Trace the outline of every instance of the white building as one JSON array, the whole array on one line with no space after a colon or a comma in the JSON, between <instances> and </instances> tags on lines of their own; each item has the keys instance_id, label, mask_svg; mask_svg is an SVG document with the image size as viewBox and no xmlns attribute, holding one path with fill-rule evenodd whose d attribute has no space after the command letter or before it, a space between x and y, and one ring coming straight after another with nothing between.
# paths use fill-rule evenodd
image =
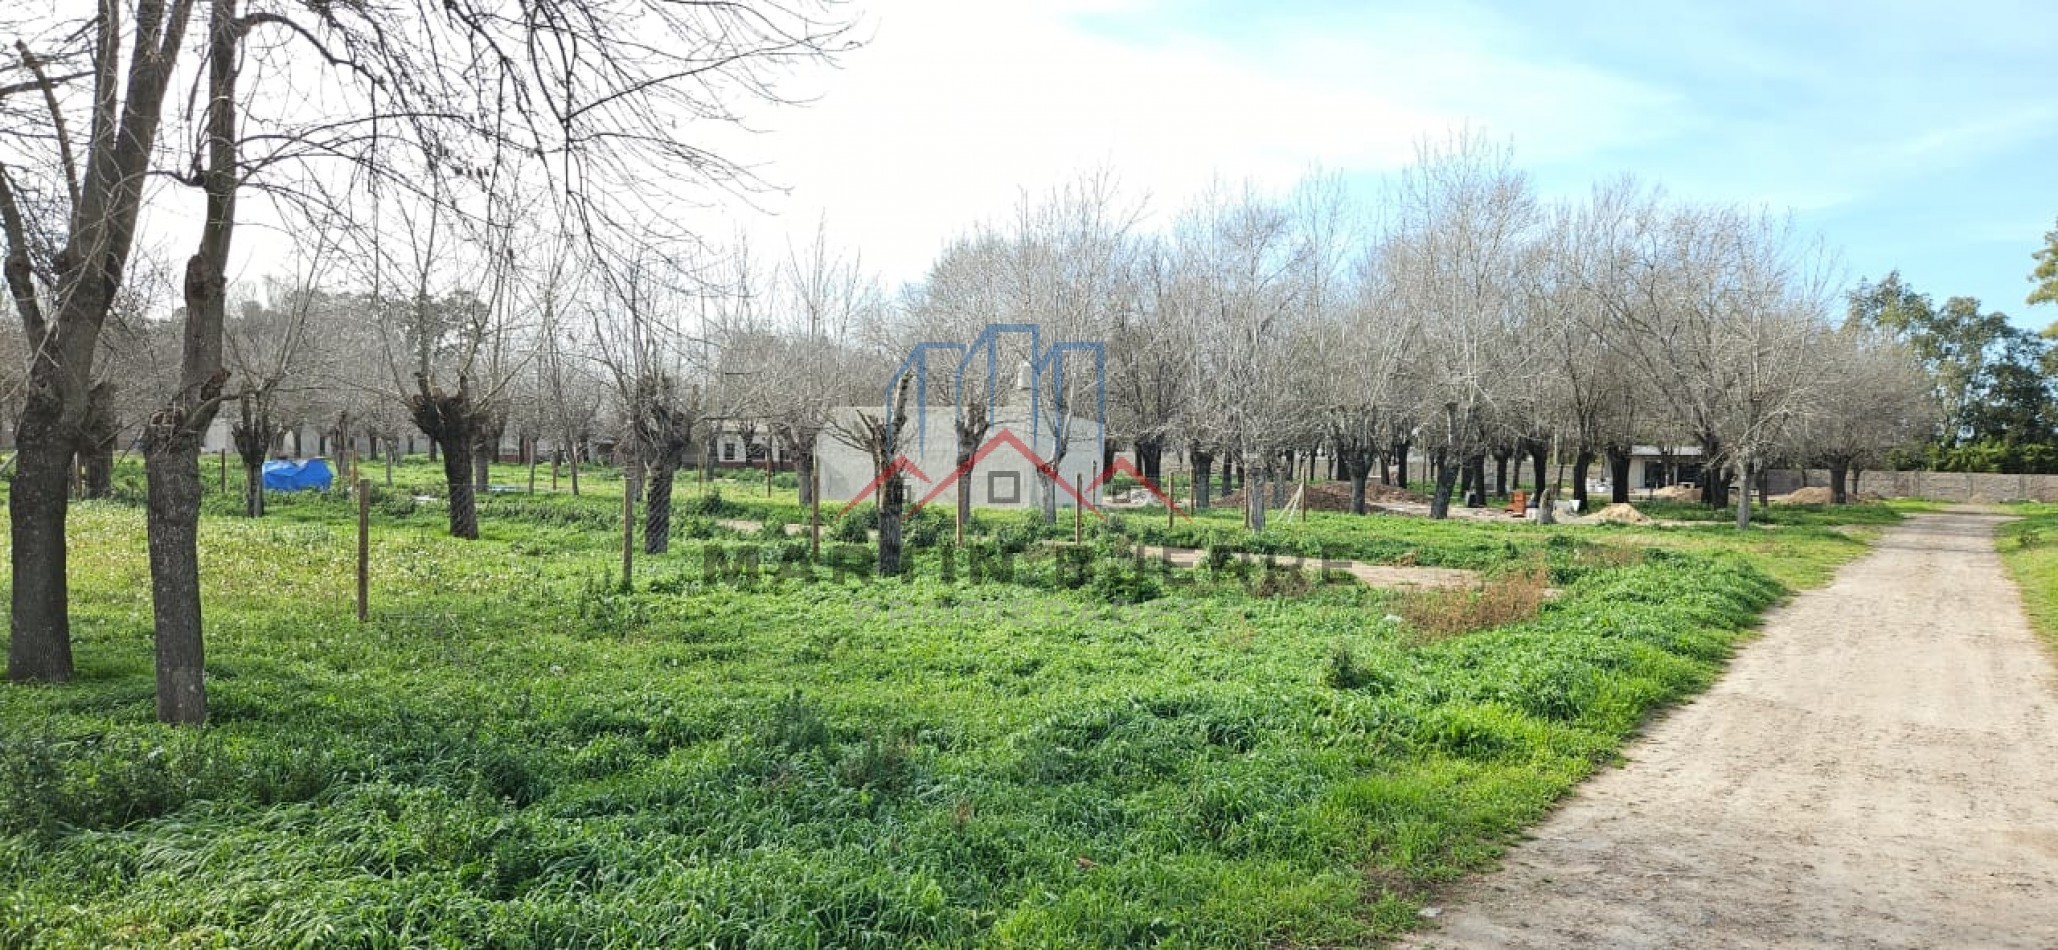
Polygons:
<instances>
[{"instance_id":1,"label":"white building","mask_svg":"<svg viewBox=\"0 0 2058 950\"><path fill-rule=\"evenodd\" d=\"M1646 490L1677 484L1698 485L1701 479L1702 451L1698 445L1670 446L1634 445L1631 450L1629 484L1633 490Z\"/></svg>"},{"instance_id":2,"label":"white building","mask_svg":"<svg viewBox=\"0 0 2058 950\"><path fill-rule=\"evenodd\" d=\"M1019 407L1000 407L981 449L969 467L972 504L979 507L1041 508L1043 487L1037 471L1043 462L1055 454L1059 443L1048 416L1033 426ZM952 408L931 406L924 419L911 411L901 450L911 501L955 507L957 494L957 449ZM839 439L834 428L856 431L857 407L836 409L836 425L818 439L816 448L824 506L869 498L877 476L869 454ZM1073 485L1087 486L1084 496L1089 505L1100 505L1101 429L1093 420L1070 417L1064 429L1064 456L1055 464L1063 486L1056 489L1058 508L1074 506ZM882 410L873 407L865 412L876 417Z\"/></svg>"}]
</instances>

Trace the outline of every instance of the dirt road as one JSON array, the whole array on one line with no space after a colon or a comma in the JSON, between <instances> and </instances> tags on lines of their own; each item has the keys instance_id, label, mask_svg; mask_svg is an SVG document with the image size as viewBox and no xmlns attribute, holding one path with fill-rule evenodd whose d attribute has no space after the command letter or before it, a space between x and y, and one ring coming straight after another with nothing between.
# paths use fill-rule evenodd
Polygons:
<instances>
[{"instance_id":1,"label":"dirt road","mask_svg":"<svg viewBox=\"0 0 2058 950\"><path fill-rule=\"evenodd\" d=\"M1972 513L1918 517L1889 533L1870 556L1846 567L1831 586L1802 595L1770 617L1762 637L1744 648L1718 686L1663 720L1626 752L1627 764L1589 781L1495 872L1459 889L1431 931L1410 942L1422 947L2058 947L2058 677L2049 654L2034 638L1992 545L1994 519Z\"/></svg>"}]
</instances>

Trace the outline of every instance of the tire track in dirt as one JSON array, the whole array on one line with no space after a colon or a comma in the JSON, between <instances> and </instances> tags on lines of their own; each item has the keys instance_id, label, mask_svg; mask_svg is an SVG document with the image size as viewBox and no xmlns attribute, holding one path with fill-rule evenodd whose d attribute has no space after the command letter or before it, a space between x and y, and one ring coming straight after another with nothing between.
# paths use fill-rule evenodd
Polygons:
<instances>
[{"instance_id":1,"label":"tire track in dirt","mask_svg":"<svg viewBox=\"0 0 2058 950\"><path fill-rule=\"evenodd\" d=\"M1776 610L1711 691L1663 719L1625 753L1626 767L1597 774L1508 856L1502 869L1459 886L1434 928L1405 942L1415 947L2058 947L2058 681L2049 652L2036 640L1993 546L1994 517L1953 512L1915 517L1884 535L1874 552L1844 568L1833 583Z\"/></svg>"}]
</instances>

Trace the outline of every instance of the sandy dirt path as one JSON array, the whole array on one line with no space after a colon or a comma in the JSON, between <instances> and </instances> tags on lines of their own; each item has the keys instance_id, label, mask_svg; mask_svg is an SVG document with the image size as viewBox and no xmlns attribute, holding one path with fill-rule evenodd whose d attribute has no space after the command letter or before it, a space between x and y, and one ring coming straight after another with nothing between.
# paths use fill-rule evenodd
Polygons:
<instances>
[{"instance_id":1,"label":"sandy dirt path","mask_svg":"<svg viewBox=\"0 0 2058 950\"><path fill-rule=\"evenodd\" d=\"M1657 723L1626 752L1626 766L1597 775L1508 856L1503 869L1460 886L1431 930L1406 942L1416 947L2058 947L2058 677L2048 652L2036 641L1992 544L1993 517L1957 513L1917 517L1886 534L1875 552L1843 569L1834 582L1779 609L1710 692Z\"/></svg>"}]
</instances>

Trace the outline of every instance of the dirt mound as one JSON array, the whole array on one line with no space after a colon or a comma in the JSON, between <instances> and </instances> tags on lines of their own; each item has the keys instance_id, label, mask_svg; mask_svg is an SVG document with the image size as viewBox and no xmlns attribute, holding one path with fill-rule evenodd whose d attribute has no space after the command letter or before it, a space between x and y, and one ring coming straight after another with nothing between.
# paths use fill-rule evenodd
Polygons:
<instances>
[{"instance_id":1,"label":"dirt mound","mask_svg":"<svg viewBox=\"0 0 2058 950\"><path fill-rule=\"evenodd\" d=\"M1310 483L1307 488L1307 503L1309 510L1344 512L1350 511L1350 486L1348 482ZM1409 490L1376 483L1366 485L1366 499L1368 504L1389 503L1427 504L1428 497ZM1217 507L1240 508L1245 504L1244 492L1240 490L1210 500L1210 504ZM1298 489L1297 485L1286 486L1279 497L1289 501Z\"/></svg>"},{"instance_id":2,"label":"dirt mound","mask_svg":"<svg viewBox=\"0 0 2058 950\"><path fill-rule=\"evenodd\" d=\"M1592 519L1603 522L1627 524L1648 524L1653 520L1630 504L1616 503L1602 508L1592 514Z\"/></svg>"},{"instance_id":3,"label":"dirt mound","mask_svg":"<svg viewBox=\"0 0 2058 950\"><path fill-rule=\"evenodd\" d=\"M1674 485L1657 488L1650 491L1650 496L1656 499L1665 500L1691 500L1696 501L1700 499L1701 493L1699 488Z\"/></svg>"},{"instance_id":4,"label":"dirt mound","mask_svg":"<svg viewBox=\"0 0 2058 950\"><path fill-rule=\"evenodd\" d=\"M1809 487L1799 489L1787 495L1772 499L1775 503L1822 505L1833 503L1834 498L1832 489L1825 487Z\"/></svg>"},{"instance_id":5,"label":"dirt mound","mask_svg":"<svg viewBox=\"0 0 2058 950\"><path fill-rule=\"evenodd\" d=\"M1887 497L1879 493L1870 491L1866 491L1856 494L1856 500L1861 503L1880 503L1886 501Z\"/></svg>"}]
</instances>

